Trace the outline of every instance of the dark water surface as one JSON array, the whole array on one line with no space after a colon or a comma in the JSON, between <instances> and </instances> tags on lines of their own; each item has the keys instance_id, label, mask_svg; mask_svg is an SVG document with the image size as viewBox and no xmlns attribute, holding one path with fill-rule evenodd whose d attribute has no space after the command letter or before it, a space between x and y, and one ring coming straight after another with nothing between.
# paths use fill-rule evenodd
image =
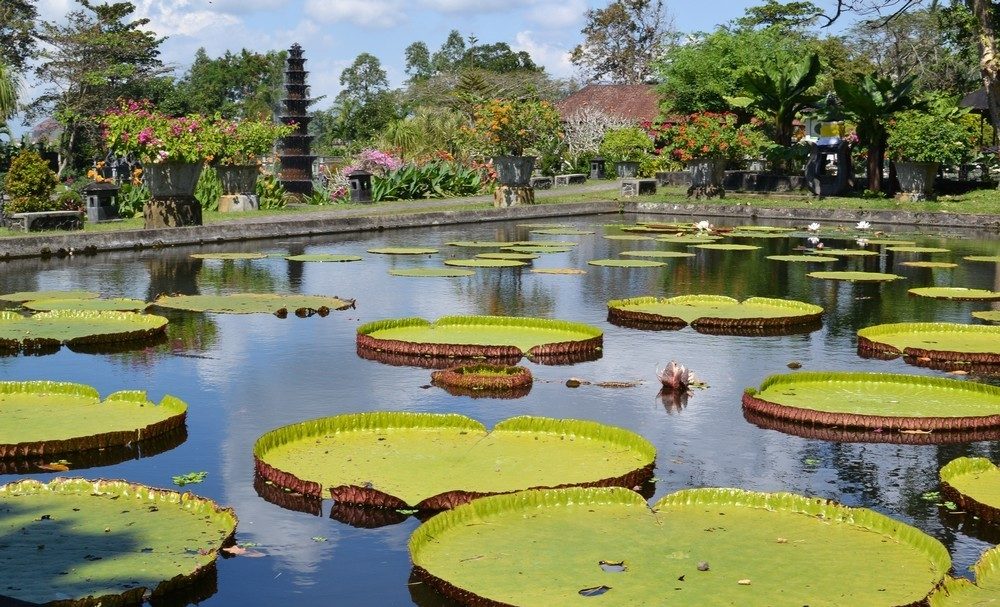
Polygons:
<instances>
[{"instance_id":1,"label":"dark water surface","mask_svg":"<svg viewBox=\"0 0 1000 607\"><path fill-rule=\"evenodd\" d=\"M97 290L104 295L152 299L160 293L296 292L357 298L357 309L308 318L166 312L171 321L166 343L120 354L81 354L65 349L47 356L0 357L0 379L73 381L94 385L103 395L122 389L146 389L154 401L169 393L189 403L187 441L158 455L70 473L91 478L120 478L170 488L172 475L207 470L207 481L187 488L235 509L239 517L238 541L255 543L266 558L227 558L218 562L217 590L203 605L324 604L357 605L442 605L446 602L409 581L408 536L419 522L415 519L375 529L361 529L330 519L331 502L324 502L322 517L284 509L259 497L253 486L252 445L259 435L278 426L325 415L370 410L460 412L491 425L510 416L525 414L598 420L640 432L657 446L655 499L681 488L720 486L815 495L874 509L917 526L947 544L959 575L1000 537L997 529L977 527L920 496L938 489L937 469L960 454L1000 457L1000 442L929 446L825 442L758 428L743 419L740 393L797 360L807 370L866 370L946 376L902 362L861 359L856 352L855 330L874 323L912 321L972 322L969 313L992 305L908 297L907 288L932 285L1000 289L1000 265L961 261L963 255L1000 253L996 234L905 235L921 245L950 248L946 254L883 253L879 258L849 258L833 264L784 263L764 259L805 243L805 238L738 240L764 247L751 253L690 249L696 257L666 260L666 267L649 269L587 267L586 261L636 249L686 249L681 245L603 239L604 225L624 218L596 215L557 222L596 231L594 236L538 236L512 223L469 225L192 248L0 263L0 292L66 288ZM527 364L537 380L529 395L517 400L457 398L429 385L429 369L396 367L358 358L353 341L357 325L371 320L412 315L432 319L449 314L525 315L588 322L606 331L603 358L567 367ZM606 300L649 294L670 296L690 293L783 297L813 302L825 307L824 327L809 334L778 337L731 337L704 335L691 330L649 332L620 328L606 322ZM474 277L453 279L389 277L390 267L439 266L441 257L471 257L482 250L444 246L450 240L530 240L578 240L572 252L540 256L534 266L586 268L585 276L532 274L527 269L479 269ZM680 406L661 400L654 370L672 359L685 364L710 385ZM249 261L198 261L189 253L238 250L277 253L330 252L363 254L361 263L296 263L277 258ZM856 284L810 279L805 274L816 269L863 269L899 273L908 279L885 284ZM372 246L440 245L440 255L405 257L367 254ZM643 381L637 388L565 387L570 376L590 381ZM959 262L953 270L910 268L899 262L922 259ZM0 484L26 477L47 480L57 474L0 475ZM826 240L827 246L854 247L853 240ZM997 378L968 377L1000 385Z\"/></svg>"}]
</instances>

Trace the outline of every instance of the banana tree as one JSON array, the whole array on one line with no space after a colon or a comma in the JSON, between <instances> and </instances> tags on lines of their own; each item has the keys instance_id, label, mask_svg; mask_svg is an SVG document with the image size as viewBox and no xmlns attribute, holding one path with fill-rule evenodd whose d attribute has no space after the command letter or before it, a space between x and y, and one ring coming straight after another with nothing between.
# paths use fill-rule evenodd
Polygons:
<instances>
[{"instance_id":1,"label":"banana tree","mask_svg":"<svg viewBox=\"0 0 1000 607\"><path fill-rule=\"evenodd\" d=\"M797 64L786 65L764 72L751 72L741 77L739 84L752 100L749 107L774 117L774 139L777 144L788 147L791 143L793 128L793 122L796 114L814 104L820 97L809 92L816 82L821 67L818 55L812 54Z\"/></svg>"},{"instance_id":2,"label":"banana tree","mask_svg":"<svg viewBox=\"0 0 1000 607\"><path fill-rule=\"evenodd\" d=\"M856 122L859 140L868 150L867 166L868 180L868 189L875 192L883 192L882 168L884 163L887 137L887 124L894 114L901 111L915 108L920 105L913 94L915 76L911 76L896 82L876 74L868 74L857 82L834 80L834 87L841 104L841 110Z\"/></svg>"}]
</instances>

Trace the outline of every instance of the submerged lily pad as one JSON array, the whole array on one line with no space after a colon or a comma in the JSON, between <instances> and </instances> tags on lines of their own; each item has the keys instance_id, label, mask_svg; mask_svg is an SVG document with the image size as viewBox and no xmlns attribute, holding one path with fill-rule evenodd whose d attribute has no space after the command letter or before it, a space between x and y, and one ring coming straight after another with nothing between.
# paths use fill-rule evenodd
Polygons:
<instances>
[{"instance_id":1,"label":"submerged lily pad","mask_svg":"<svg viewBox=\"0 0 1000 607\"><path fill-rule=\"evenodd\" d=\"M542 246L513 245L500 248L504 251L529 254L548 254L565 253L571 251L572 249L568 247Z\"/></svg>"},{"instance_id":2,"label":"submerged lily pad","mask_svg":"<svg viewBox=\"0 0 1000 607\"><path fill-rule=\"evenodd\" d=\"M905 262L901 262L901 265L911 267L939 269L948 269L957 267L958 264L947 262L916 261L915 261L909 261Z\"/></svg>"},{"instance_id":3,"label":"submerged lily pad","mask_svg":"<svg viewBox=\"0 0 1000 607\"><path fill-rule=\"evenodd\" d=\"M16 302L19 303L29 301L47 299L94 299L99 297L100 293L82 290L45 290L43 291L27 291L17 292L0 295L0 301Z\"/></svg>"},{"instance_id":4,"label":"submerged lily pad","mask_svg":"<svg viewBox=\"0 0 1000 607\"><path fill-rule=\"evenodd\" d=\"M940 542L915 528L868 509L846 507L823 499L784 493L766 494L734 489L691 489L667 495L650 508L637 493L622 489L569 489L524 492L476 500L430 519L414 532L408 543L416 577L444 594L468 604L513 605L577 605L594 601L615 607L659 603L666 596L683 605L918 605L942 579L952 564L947 550ZM598 598L581 598L597 588L605 589Z\"/></svg>"},{"instance_id":5,"label":"submerged lily pad","mask_svg":"<svg viewBox=\"0 0 1000 607\"><path fill-rule=\"evenodd\" d=\"M977 457L959 457L943 467L939 472L942 493L946 499L955 502L960 509L990 521L1000 520L1000 469L989 459Z\"/></svg>"},{"instance_id":6,"label":"submerged lily pad","mask_svg":"<svg viewBox=\"0 0 1000 607\"><path fill-rule=\"evenodd\" d=\"M604 235L604 238L610 240L633 241L651 241L655 238L648 236L637 235L629 234L623 234L621 235Z\"/></svg>"},{"instance_id":7,"label":"submerged lily pad","mask_svg":"<svg viewBox=\"0 0 1000 607\"><path fill-rule=\"evenodd\" d=\"M539 229L531 230L531 234L550 235L556 235L560 236L567 235L577 235L575 236L592 235L596 232L589 230L584 230L569 228L551 228L549 229Z\"/></svg>"},{"instance_id":8,"label":"submerged lily pad","mask_svg":"<svg viewBox=\"0 0 1000 607\"><path fill-rule=\"evenodd\" d=\"M1000 427L1000 388L979 383L912 375L850 372L798 372L767 377L759 389L747 389L743 396L743 409L768 417L797 423L888 431L908 430L953 432L970 431Z\"/></svg>"},{"instance_id":9,"label":"submerged lily pad","mask_svg":"<svg viewBox=\"0 0 1000 607\"><path fill-rule=\"evenodd\" d=\"M766 258L775 261L792 262L819 263L826 263L838 261L839 258L819 255L773 255Z\"/></svg>"},{"instance_id":10,"label":"submerged lily pad","mask_svg":"<svg viewBox=\"0 0 1000 607\"><path fill-rule=\"evenodd\" d=\"M34 381L30 382L0 382L0 453L0 459L25 459L112 447L143 441L168 433L184 425L187 407L185 403L174 397L166 395L157 406L148 400L145 393L140 391L124 391L111 394L102 402L96 389L82 384Z\"/></svg>"},{"instance_id":11,"label":"submerged lily pad","mask_svg":"<svg viewBox=\"0 0 1000 607\"><path fill-rule=\"evenodd\" d=\"M889 246L911 246L916 245L915 241L873 238L875 239L865 239L868 245Z\"/></svg>"},{"instance_id":12,"label":"submerged lily pad","mask_svg":"<svg viewBox=\"0 0 1000 607\"><path fill-rule=\"evenodd\" d=\"M914 295L925 297L943 299L975 301L991 301L1000 300L1000 292L996 292L983 289L974 289L958 287L922 287L910 289L908 292Z\"/></svg>"},{"instance_id":13,"label":"submerged lily pad","mask_svg":"<svg viewBox=\"0 0 1000 607\"><path fill-rule=\"evenodd\" d=\"M343 254L315 253L317 254L307 254L288 256L284 258L290 261L309 262L349 262L362 261L363 257L357 255Z\"/></svg>"},{"instance_id":14,"label":"submerged lily pad","mask_svg":"<svg viewBox=\"0 0 1000 607\"><path fill-rule=\"evenodd\" d=\"M140 311L147 307L148 303L142 300L125 298L101 299L80 298L76 299L43 299L28 301L21 304L28 309L38 311L65 310L95 310Z\"/></svg>"},{"instance_id":15,"label":"submerged lily pad","mask_svg":"<svg viewBox=\"0 0 1000 607\"><path fill-rule=\"evenodd\" d=\"M445 260L444 265L462 267L519 267L527 265L525 262L516 260L508 259L474 258L476 259L451 259Z\"/></svg>"},{"instance_id":16,"label":"submerged lily pad","mask_svg":"<svg viewBox=\"0 0 1000 607\"><path fill-rule=\"evenodd\" d=\"M978 262L995 263L1000 263L1000 255L988 256L983 256L976 255L972 256L966 256L962 258L965 260Z\"/></svg>"},{"instance_id":17,"label":"submerged lily pad","mask_svg":"<svg viewBox=\"0 0 1000 607\"><path fill-rule=\"evenodd\" d=\"M814 278L828 280L835 280L865 282L891 281L905 278L898 275L889 273L854 271L821 271L808 273L807 276Z\"/></svg>"},{"instance_id":18,"label":"submerged lily pad","mask_svg":"<svg viewBox=\"0 0 1000 607\"><path fill-rule=\"evenodd\" d=\"M577 485L634 487L650 477L656 449L639 435L623 429L594 422L522 416L499 422L490 433L480 422L462 415L400 412L369 412L316 419L272 430L257 440L253 450L257 474L304 495L321 495L328 490L335 501L393 508L413 508L436 510L450 508L480 496L532 488Z\"/></svg>"},{"instance_id":19,"label":"submerged lily pad","mask_svg":"<svg viewBox=\"0 0 1000 607\"><path fill-rule=\"evenodd\" d=\"M930 362L1000 364L1000 326L974 325L951 323L896 323L871 326L857 331L859 354L884 358L890 358L903 355L920 363L923 358Z\"/></svg>"},{"instance_id":20,"label":"submerged lily pad","mask_svg":"<svg viewBox=\"0 0 1000 607\"><path fill-rule=\"evenodd\" d=\"M367 250L367 253L393 255L427 255L439 253L439 250L435 248L423 247L381 247L379 248L372 248Z\"/></svg>"},{"instance_id":21,"label":"submerged lily pad","mask_svg":"<svg viewBox=\"0 0 1000 607\"><path fill-rule=\"evenodd\" d=\"M485 259L504 260L527 261L533 260L539 257L537 254L527 253L503 252L497 253L482 253L475 256L476 258Z\"/></svg>"},{"instance_id":22,"label":"submerged lily pad","mask_svg":"<svg viewBox=\"0 0 1000 607\"><path fill-rule=\"evenodd\" d=\"M623 256L641 257L662 258L677 258L694 257L696 254L685 252L653 250L644 251L640 250L636 250L634 251L624 251L619 254Z\"/></svg>"},{"instance_id":23,"label":"submerged lily pad","mask_svg":"<svg viewBox=\"0 0 1000 607\"><path fill-rule=\"evenodd\" d=\"M587 262L590 265L608 267L633 268L644 268L661 267L666 265L664 262L638 259L595 259Z\"/></svg>"},{"instance_id":24,"label":"submerged lily pad","mask_svg":"<svg viewBox=\"0 0 1000 607\"><path fill-rule=\"evenodd\" d=\"M0 311L0 350L10 351L55 348L63 344L70 346L124 342L151 339L165 332L169 320L160 316L130 312L79 310L55 310L26 317L16 313Z\"/></svg>"},{"instance_id":25,"label":"submerged lily pad","mask_svg":"<svg viewBox=\"0 0 1000 607\"><path fill-rule=\"evenodd\" d=\"M447 278L466 277L475 275L475 271L456 268L407 268L403 269L395 269L389 270L389 274L394 276L413 277L424 277Z\"/></svg>"},{"instance_id":26,"label":"submerged lily pad","mask_svg":"<svg viewBox=\"0 0 1000 607\"><path fill-rule=\"evenodd\" d=\"M876 256L880 254L875 251L871 251L863 249L832 249L825 248L821 249L817 249L815 253L826 256L845 257L854 256Z\"/></svg>"},{"instance_id":27,"label":"submerged lily pad","mask_svg":"<svg viewBox=\"0 0 1000 607\"><path fill-rule=\"evenodd\" d=\"M579 275L586 274L586 271L578 268L535 268L529 271L533 273L556 275Z\"/></svg>"},{"instance_id":28,"label":"submerged lily pad","mask_svg":"<svg viewBox=\"0 0 1000 607\"><path fill-rule=\"evenodd\" d=\"M965 578L946 578L942 586L935 590L928 598L929 607L985 607L989 605L996 605L1000 600L1000 547L995 547L985 552L971 568L975 575L975 583Z\"/></svg>"},{"instance_id":29,"label":"submerged lily pad","mask_svg":"<svg viewBox=\"0 0 1000 607\"><path fill-rule=\"evenodd\" d=\"M727 244L712 243L708 244L694 244L694 248L725 251L748 251L761 249L761 247L752 245L732 244Z\"/></svg>"},{"instance_id":30,"label":"submerged lily pad","mask_svg":"<svg viewBox=\"0 0 1000 607\"><path fill-rule=\"evenodd\" d=\"M714 295L685 295L669 298L639 297L608 302L609 322L642 328L679 328L689 324L700 330L708 332L744 332L750 329L773 329L797 327L816 324L820 319L823 309L819 306L791 300L751 297L742 302L729 297Z\"/></svg>"},{"instance_id":31,"label":"submerged lily pad","mask_svg":"<svg viewBox=\"0 0 1000 607\"><path fill-rule=\"evenodd\" d=\"M949 249L933 247L907 246L898 245L896 246L891 246L887 247L887 251L913 253L946 253L951 251Z\"/></svg>"},{"instance_id":32,"label":"submerged lily pad","mask_svg":"<svg viewBox=\"0 0 1000 607\"><path fill-rule=\"evenodd\" d=\"M972 316L976 318L990 322L995 322L1000 323L1000 310L988 310L986 311L978 311L972 312Z\"/></svg>"},{"instance_id":33,"label":"submerged lily pad","mask_svg":"<svg viewBox=\"0 0 1000 607\"><path fill-rule=\"evenodd\" d=\"M191 254L190 257L198 259L213 260L254 260L268 258L267 254L258 252L250 253L205 253Z\"/></svg>"},{"instance_id":34,"label":"submerged lily pad","mask_svg":"<svg viewBox=\"0 0 1000 607\"><path fill-rule=\"evenodd\" d=\"M168 308L200 312L247 314L256 313L278 313L282 310L312 310L319 311L321 315L330 310L342 310L354 307L354 301L328 296L270 293L242 293L225 295L177 295L161 296L150 305Z\"/></svg>"},{"instance_id":35,"label":"submerged lily pad","mask_svg":"<svg viewBox=\"0 0 1000 607\"><path fill-rule=\"evenodd\" d=\"M357 329L357 348L407 355L462 358L482 356L489 358L518 359L525 354L544 363L546 357L599 352L603 343L603 332L598 328L580 323L537 318L492 316L446 316L433 323L419 318L408 318L384 320L367 323Z\"/></svg>"},{"instance_id":36,"label":"submerged lily pad","mask_svg":"<svg viewBox=\"0 0 1000 607\"><path fill-rule=\"evenodd\" d=\"M0 486L0 508L5 514L0 520L0 564L6 580L2 595L33 604L54 601L59 604L114 605L143 603L144 592L152 592L153 599L196 582L201 575L214 575L214 563L220 549L232 541L237 522L235 513L197 496L120 481L56 479L47 483L25 480Z\"/></svg>"}]
</instances>

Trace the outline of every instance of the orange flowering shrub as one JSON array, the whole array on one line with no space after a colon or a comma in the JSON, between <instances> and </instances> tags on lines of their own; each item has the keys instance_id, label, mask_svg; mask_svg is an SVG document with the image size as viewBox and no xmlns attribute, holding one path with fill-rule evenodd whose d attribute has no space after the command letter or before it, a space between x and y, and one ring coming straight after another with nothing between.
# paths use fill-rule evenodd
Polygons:
<instances>
[{"instance_id":1,"label":"orange flowering shrub","mask_svg":"<svg viewBox=\"0 0 1000 607\"><path fill-rule=\"evenodd\" d=\"M472 126L463 127L463 132L477 151L487 156L504 155L521 156L525 151L553 138L560 136L560 118L555 108L548 101L508 100L494 99L476 106Z\"/></svg>"},{"instance_id":2,"label":"orange flowering shrub","mask_svg":"<svg viewBox=\"0 0 1000 607\"><path fill-rule=\"evenodd\" d=\"M763 142L763 138L760 132L750 125L736 126L736 115L729 113L719 113L704 112L692 114L664 132L671 155L683 162L706 157L733 159L740 159L757 154Z\"/></svg>"}]
</instances>

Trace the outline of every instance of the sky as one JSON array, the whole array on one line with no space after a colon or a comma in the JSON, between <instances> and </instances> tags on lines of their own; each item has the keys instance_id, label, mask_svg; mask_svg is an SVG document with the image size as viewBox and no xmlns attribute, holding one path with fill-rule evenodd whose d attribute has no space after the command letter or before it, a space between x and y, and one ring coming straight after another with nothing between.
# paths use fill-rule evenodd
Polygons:
<instances>
[{"instance_id":1,"label":"sky","mask_svg":"<svg viewBox=\"0 0 1000 607\"><path fill-rule=\"evenodd\" d=\"M568 51L581 41L586 9L606 7L607 0L133 0L139 16L150 18L149 28L167 39L162 48L163 59L180 74L189 66L198 48L203 46L211 57L244 48L262 52L285 49L297 42L304 48L312 96L327 96L313 107L326 110L340 88L339 75L361 52L368 52L380 58L392 86L400 86L405 79L403 50L414 41L423 40L432 52L441 46L449 31L455 28L465 36L475 35L481 43L506 42L514 49L526 51L554 77L571 77L577 73L568 60ZM752 0L666 0L666 6L679 32L708 31L743 14L746 8L763 2ZM60 21L77 6L75 0L37 0L40 15L43 20ZM30 99L36 91L28 79L23 98Z\"/></svg>"}]
</instances>

